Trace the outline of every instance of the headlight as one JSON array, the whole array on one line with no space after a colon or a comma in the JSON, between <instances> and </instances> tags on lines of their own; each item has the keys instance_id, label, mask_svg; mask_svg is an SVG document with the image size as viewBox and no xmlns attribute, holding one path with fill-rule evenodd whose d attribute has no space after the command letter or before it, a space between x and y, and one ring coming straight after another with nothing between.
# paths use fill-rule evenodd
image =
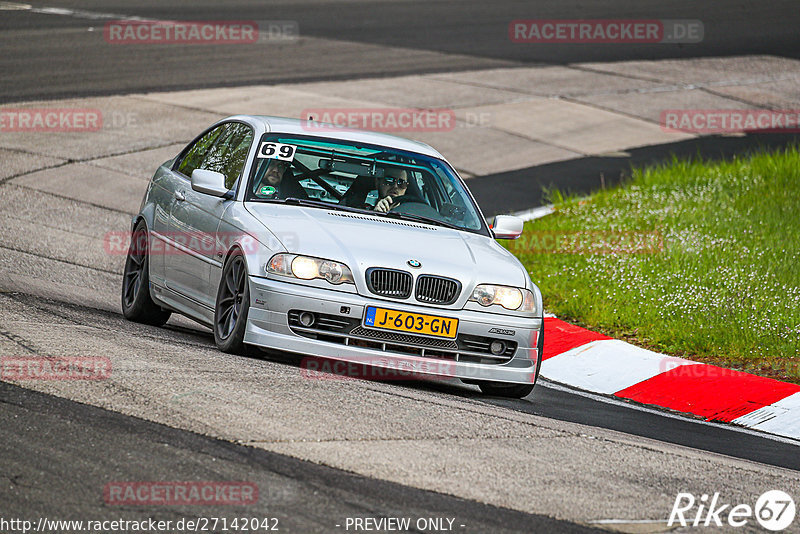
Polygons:
<instances>
[{"instance_id":1,"label":"headlight","mask_svg":"<svg viewBox=\"0 0 800 534\"><path fill-rule=\"evenodd\" d=\"M319 271L320 263L317 259L301 256L296 256L291 262L291 271L294 276L301 279L310 280L319 277Z\"/></svg>"},{"instance_id":2,"label":"headlight","mask_svg":"<svg viewBox=\"0 0 800 534\"><path fill-rule=\"evenodd\" d=\"M336 285L343 283L354 283L352 272L345 264L330 260L292 254L280 253L272 257L265 267L267 272L309 280L320 278Z\"/></svg>"},{"instance_id":3,"label":"headlight","mask_svg":"<svg viewBox=\"0 0 800 534\"><path fill-rule=\"evenodd\" d=\"M482 306L486 307L497 304L509 310L529 312L534 312L536 307L534 295L530 290L498 285L481 284L475 288L469 300L474 301Z\"/></svg>"}]
</instances>

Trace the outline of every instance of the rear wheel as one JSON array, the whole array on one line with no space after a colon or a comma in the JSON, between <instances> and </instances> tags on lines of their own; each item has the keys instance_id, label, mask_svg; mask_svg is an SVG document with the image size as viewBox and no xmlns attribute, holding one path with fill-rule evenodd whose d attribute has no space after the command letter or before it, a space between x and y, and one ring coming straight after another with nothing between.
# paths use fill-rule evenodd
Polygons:
<instances>
[{"instance_id":1,"label":"rear wheel","mask_svg":"<svg viewBox=\"0 0 800 534\"><path fill-rule=\"evenodd\" d=\"M121 299L123 314L126 319L141 323L160 326L167 322L172 312L164 310L151 299L149 288L149 263L147 227L143 221L136 226L132 235L124 269Z\"/></svg>"},{"instance_id":2,"label":"rear wheel","mask_svg":"<svg viewBox=\"0 0 800 534\"><path fill-rule=\"evenodd\" d=\"M247 270L244 258L240 250L236 249L229 257L224 267L216 299L214 325L214 336L217 347L223 352L240 354L245 352L244 338L249 308L249 287Z\"/></svg>"},{"instance_id":3,"label":"rear wheel","mask_svg":"<svg viewBox=\"0 0 800 534\"><path fill-rule=\"evenodd\" d=\"M532 391L538 378L542 361L544 338L544 325L543 321L539 331L537 346L537 361L533 384L512 384L496 382L481 382L478 384L482 392L487 395L512 398L523 398L529 395Z\"/></svg>"}]
</instances>

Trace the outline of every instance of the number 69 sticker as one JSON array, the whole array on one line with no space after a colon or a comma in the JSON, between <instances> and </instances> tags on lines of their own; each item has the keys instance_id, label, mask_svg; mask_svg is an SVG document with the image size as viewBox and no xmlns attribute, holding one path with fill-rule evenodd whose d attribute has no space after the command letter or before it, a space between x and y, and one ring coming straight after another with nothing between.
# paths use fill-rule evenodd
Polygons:
<instances>
[{"instance_id":1,"label":"number 69 sticker","mask_svg":"<svg viewBox=\"0 0 800 534\"><path fill-rule=\"evenodd\" d=\"M273 142L262 142L257 153L257 157L260 158L277 159L285 161L292 161L297 147L292 145Z\"/></svg>"}]
</instances>

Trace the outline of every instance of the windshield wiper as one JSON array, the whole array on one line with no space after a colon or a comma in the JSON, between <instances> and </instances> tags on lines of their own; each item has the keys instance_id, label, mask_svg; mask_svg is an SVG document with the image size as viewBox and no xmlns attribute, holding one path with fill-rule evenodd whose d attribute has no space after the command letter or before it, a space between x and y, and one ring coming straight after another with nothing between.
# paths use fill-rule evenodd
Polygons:
<instances>
[{"instance_id":1,"label":"windshield wiper","mask_svg":"<svg viewBox=\"0 0 800 534\"><path fill-rule=\"evenodd\" d=\"M383 213L384 216L424 223L441 226L457 230L464 230L463 227L441 220L423 216L396 212L390 212Z\"/></svg>"},{"instance_id":2,"label":"windshield wiper","mask_svg":"<svg viewBox=\"0 0 800 534\"><path fill-rule=\"evenodd\" d=\"M362 213L364 210L347 206L343 206L338 204L334 204L322 201L309 199L302 199L294 197L289 197L283 200L284 203L309 207L314 207L319 208Z\"/></svg>"},{"instance_id":3,"label":"windshield wiper","mask_svg":"<svg viewBox=\"0 0 800 534\"><path fill-rule=\"evenodd\" d=\"M377 216L387 216L411 221L437 225L458 230L462 230L465 228L443 221L427 217L402 213L393 212L383 213L357 208L328 203L323 201L308 199L301 199L293 197L289 197L283 201L285 203L318 208L331 209Z\"/></svg>"},{"instance_id":4,"label":"windshield wiper","mask_svg":"<svg viewBox=\"0 0 800 534\"><path fill-rule=\"evenodd\" d=\"M250 202L271 203L284 203L284 199L272 198L259 198L255 197L257 198L252 198L246 199L246 202Z\"/></svg>"},{"instance_id":5,"label":"windshield wiper","mask_svg":"<svg viewBox=\"0 0 800 534\"><path fill-rule=\"evenodd\" d=\"M271 199L252 198L248 201L260 202L277 203L303 206L337 210L359 212L363 211L356 208L348 207L317 200L307 199L302 199L295 197L288 197L284 199L275 198Z\"/></svg>"},{"instance_id":6,"label":"windshield wiper","mask_svg":"<svg viewBox=\"0 0 800 534\"><path fill-rule=\"evenodd\" d=\"M384 213L330 203L322 201L310 199L302 199L294 197L289 197L285 199L252 199L261 202L273 202L325 209L329 209L369 215L378 216L383 216L435 225L441 226L457 230L465 230L465 228L451 223L436 219L423 216L394 212L390 212Z\"/></svg>"}]
</instances>

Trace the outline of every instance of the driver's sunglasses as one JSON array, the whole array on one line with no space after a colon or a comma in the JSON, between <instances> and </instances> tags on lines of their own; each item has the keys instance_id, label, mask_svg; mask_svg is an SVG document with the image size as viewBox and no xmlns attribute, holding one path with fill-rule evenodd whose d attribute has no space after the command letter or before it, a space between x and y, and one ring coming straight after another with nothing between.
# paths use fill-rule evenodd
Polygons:
<instances>
[{"instance_id":1,"label":"driver's sunglasses","mask_svg":"<svg viewBox=\"0 0 800 534\"><path fill-rule=\"evenodd\" d=\"M399 187L406 187L408 184L408 180L406 179L399 178L395 178L388 176L384 178L387 184L395 184Z\"/></svg>"}]
</instances>

